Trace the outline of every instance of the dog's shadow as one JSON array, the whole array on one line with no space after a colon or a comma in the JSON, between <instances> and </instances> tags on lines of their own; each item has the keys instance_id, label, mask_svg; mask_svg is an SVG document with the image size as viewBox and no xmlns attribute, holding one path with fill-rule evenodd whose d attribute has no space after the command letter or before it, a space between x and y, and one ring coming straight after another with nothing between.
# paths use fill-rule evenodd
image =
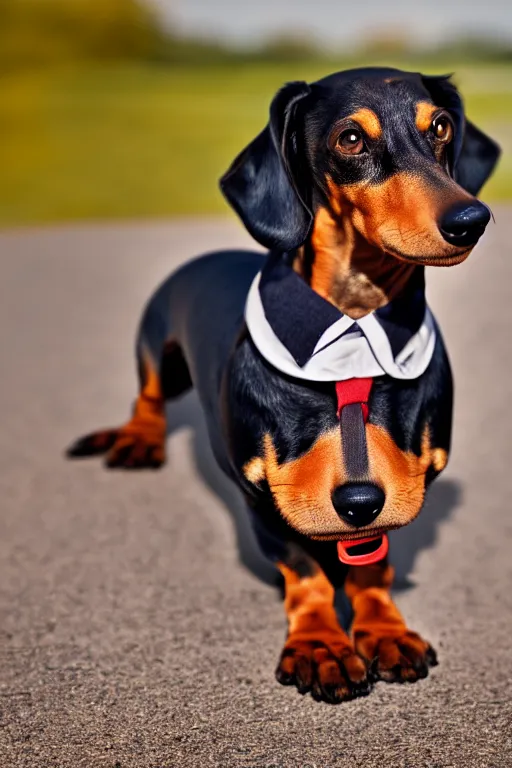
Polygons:
<instances>
[{"instance_id":1,"label":"dog's shadow","mask_svg":"<svg viewBox=\"0 0 512 768\"><path fill-rule=\"evenodd\" d=\"M205 420L195 392L191 392L178 400L167 404L167 436L183 428L191 428L193 437L193 456L199 475L225 506L232 518L235 530L240 561L258 578L269 585L277 585L281 582L279 573L272 563L264 557L258 545L242 495L233 483L225 476L216 463L210 445ZM417 557L421 551L429 549L435 544L439 525L449 518L462 499L462 490L460 485L452 480L440 479L430 488L424 510L413 523L393 533L390 538L391 557L396 573L394 588L399 591L415 586L410 577Z\"/></svg>"}]
</instances>

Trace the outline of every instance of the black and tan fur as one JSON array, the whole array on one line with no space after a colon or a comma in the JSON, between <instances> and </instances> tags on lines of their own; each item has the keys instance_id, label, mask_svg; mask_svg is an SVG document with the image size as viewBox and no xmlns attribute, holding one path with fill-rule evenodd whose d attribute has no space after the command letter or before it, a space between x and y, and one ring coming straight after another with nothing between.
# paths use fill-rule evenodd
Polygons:
<instances>
[{"instance_id":1,"label":"black and tan fur","mask_svg":"<svg viewBox=\"0 0 512 768\"><path fill-rule=\"evenodd\" d=\"M243 313L248 288L266 255L245 250L211 253L183 266L155 292L143 315L137 344L140 390L132 419L123 427L96 433L80 440L68 451L73 457L106 454L107 467L137 468L161 466L165 456L165 401L195 386L204 409L213 450L220 467L242 488L263 550L277 562L284 579L289 632L276 674L280 681L334 703L369 692L372 679L412 681L425 676L436 655L427 642L410 630L389 596L394 573L388 562L348 569L338 561L335 542L401 527L414 519L422 507L426 486L446 466L450 443L452 404L452 376L440 333L428 370L415 380L399 381L385 375L374 379L366 428L370 480L385 490L386 502L376 521L357 530L339 517L331 501L333 490L347 480L333 385L292 379L272 369L256 350L244 326ZM222 189L254 238L274 252L287 252L297 273L318 293L353 318L359 318L399 296L411 280L423 279L424 265L455 265L466 258L488 222L475 196L495 166L499 149L465 118L460 98L450 80L380 68L339 73L312 84L290 83L273 99L268 126L242 153L222 180ZM342 629L334 612L334 590L343 587L352 604L354 616L351 639ZM458 229L452 241L441 232L441 223L465 208L476 213L469 236Z\"/></svg>"}]
</instances>

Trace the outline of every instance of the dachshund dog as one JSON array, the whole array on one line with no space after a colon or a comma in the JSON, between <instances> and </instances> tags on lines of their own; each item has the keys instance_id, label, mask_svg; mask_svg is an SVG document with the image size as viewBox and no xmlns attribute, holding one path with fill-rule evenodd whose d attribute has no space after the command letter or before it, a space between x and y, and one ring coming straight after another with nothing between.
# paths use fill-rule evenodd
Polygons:
<instances>
[{"instance_id":1,"label":"dachshund dog","mask_svg":"<svg viewBox=\"0 0 512 768\"><path fill-rule=\"evenodd\" d=\"M410 523L420 512L428 484L445 468L451 441L452 377L441 333L425 301L424 266L452 266L465 260L489 223L490 209L475 198L500 156L498 146L465 118L462 101L450 79L377 67L336 73L311 84L292 82L283 87L272 100L268 125L236 159L221 181L223 192L251 235L269 252L227 251L206 254L177 270L155 293L144 310L137 342L140 389L132 417L123 427L96 432L77 441L67 452L72 458L105 454L108 468L158 468L165 462L165 401L196 387L204 411L213 452L220 467L242 490L260 545L283 574L288 633L276 672L277 680L332 704L369 693L375 679L410 683L426 676L437 657L429 643L409 628L390 596L394 570L387 559L387 532ZM353 613L351 638L342 628L334 607L335 590L344 589Z\"/></svg>"}]
</instances>

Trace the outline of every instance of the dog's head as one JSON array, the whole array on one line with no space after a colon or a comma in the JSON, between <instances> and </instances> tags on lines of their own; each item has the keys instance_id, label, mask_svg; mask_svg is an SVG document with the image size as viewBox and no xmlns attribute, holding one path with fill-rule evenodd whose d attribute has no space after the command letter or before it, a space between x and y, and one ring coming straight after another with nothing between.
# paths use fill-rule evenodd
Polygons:
<instances>
[{"instance_id":1,"label":"dog's head","mask_svg":"<svg viewBox=\"0 0 512 768\"><path fill-rule=\"evenodd\" d=\"M221 189L255 239L270 249L290 251L305 243L319 211L327 209L336 222L349 221L354 232L372 246L400 260L415 264L448 265L463 262L481 236L490 218L489 209L475 197L495 167L499 154L498 146L465 118L461 97L448 77L433 77L381 68L352 70L335 74L309 85L304 82L290 83L277 93L271 105L269 125L238 157L221 181Z\"/></svg>"}]
</instances>

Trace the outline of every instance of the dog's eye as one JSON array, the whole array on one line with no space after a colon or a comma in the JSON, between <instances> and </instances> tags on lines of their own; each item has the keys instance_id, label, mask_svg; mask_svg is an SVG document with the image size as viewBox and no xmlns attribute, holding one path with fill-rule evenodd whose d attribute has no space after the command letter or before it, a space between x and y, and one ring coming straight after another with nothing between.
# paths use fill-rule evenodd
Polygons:
<instances>
[{"instance_id":1,"label":"dog's eye","mask_svg":"<svg viewBox=\"0 0 512 768\"><path fill-rule=\"evenodd\" d=\"M364 149L364 142L362 134L358 129L350 128L343 131L339 136L336 143L336 147L344 154L355 155L360 154Z\"/></svg>"},{"instance_id":2,"label":"dog's eye","mask_svg":"<svg viewBox=\"0 0 512 768\"><path fill-rule=\"evenodd\" d=\"M445 144L451 142L453 135L453 126L449 116L442 114L433 119L430 130L436 140Z\"/></svg>"}]
</instances>

